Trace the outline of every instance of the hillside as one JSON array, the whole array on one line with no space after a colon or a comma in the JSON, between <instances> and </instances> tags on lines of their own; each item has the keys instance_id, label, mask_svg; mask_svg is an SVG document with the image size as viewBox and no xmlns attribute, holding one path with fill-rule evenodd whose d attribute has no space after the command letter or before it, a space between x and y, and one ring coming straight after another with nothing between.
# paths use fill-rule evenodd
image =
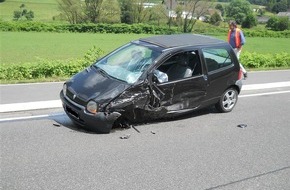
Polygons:
<instances>
[{"instance_id":1,"label":"hillside","mask_svg":"<svg viewBox=\"0 0 290 190\"><path fill-rule=\"evenodd\" d=\"M36 17L32 20L36 21L51 22L53 21L53 16L56 16L60 14L60 12L58 8L58 4L57 0L6 0L5 2L1 3L0 4L0 19L6 21L11 21L13 18L13 14L15 10L19 10L21 5L21 4L25 4L25 6L28 11L31 10L34 12L34 17ZM160 0L151 0L150 2L156 3L160 3Z\"/></svg>"},{"instance_id":2,"label":"hillside","mask_svg":"<svg viewBox=\"0 0 290 190\"><path fill-rule=\"evenodd\" d=\"M49 22L53 21L51 17L58 15L59 13L57 0L40 0L42 1L36 0L6 0L5 2L1 3L0 4L0 19L5 20L3 21L8 21L13 19L13 14L15 10L19 10L21 5L21 4L25 4L25 6L28 11L31 10L34 12L34 20L37 21Z\"/></svg>"}]
</instances>

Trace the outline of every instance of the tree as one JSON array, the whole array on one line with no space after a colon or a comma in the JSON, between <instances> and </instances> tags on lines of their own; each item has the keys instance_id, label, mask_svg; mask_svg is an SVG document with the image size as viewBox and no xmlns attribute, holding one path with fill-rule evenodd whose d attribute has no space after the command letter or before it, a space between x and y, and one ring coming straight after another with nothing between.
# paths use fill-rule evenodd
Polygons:
<instances>
[{"instance_id":1,"label":"tree","mask_svg":"<svg viewBox=\"0 0 290 190\"><path fill-rule=\"evenodd\" d=\"M175 9L176 18L175 21L177 26L182 29L183 27L183 16L182 18L183 14L183 7L179 5L179 7L178 5Z\"/></svg>"},{"instance_id":2,"label":"tree","mask_svg":"<svg viewBox=\"0 0 290 190\"><path fill-rule=\"evenodd\" d=\"M215 6L215 10L216 9L220 11L222 16L224 16L224 11L225 13L224 6L223 8L222 4L218 4Z\"/></svg>"},{"instance_id":3,"label":"tree","mask_svg":"<svg viewBox=\"0 0 290 190\"><path fill-rule=\"evenodd\" d=\"M157 24L158 26L162 24L166 24L167 22L167 13L165 7L161 4L157 4L159 5L156 5L150 8L148 8L149 13L148 14L148 22L150 23Z\"/></svg>"},{"instance_id":4,"label":"tree","mask_svg":"<svg viewBox=\"0 0 290 190\"><path fill-rule=\"evenodd\" d=\"M275 31L283 31L288 29L289 27L289 18L287 17L280 17L274 16L270 18L267 23L266 26L268 28Z\"/></svg>"},{"instance_id":5,"label":"tree","mask_svg":"<svg viewBox=\"0 0 290 190\"><path fill-rule=\"evenodd\" d=\"M129 23L127 24L138 23L143 22L150 12L144 8L144 2L146 2L149 0L119 0L121 9L121 19L122 23Z\"/></svg>"},{"instance_id":6,"label":"tree","mask_svg":"<svg viewBox=\"0 0 290 190\"><path fill-rule=\"evenodd\" d=\"M27 20L33 20L34 16L34 12L30 10L31 11L29 11L24 15Z\"/></svg>"},{"instance_id":7,"label":"tree","mask_svg":"<svg viewBox=\"0 0 290 190\"><path fill-rule=\"evenodd\" d=\"M286 12L287 10L287 6L288 8L287 4L287 0L282 0L280 1L275 3L272 8L272 12L278 13L281 12Z\"/></svg>"},{"instance_id":8,"label":"tree","mask_svg":"<svg viewBox=\"0 0 290 190\"><path fill-rule=\"evenodd\" d=\"M227 17L229 17L235 19L235 21L239 24L241 24L246 18L246 16L252 13L251 7L249 2L245 0L234 0L230 2L230 4L226 7L226 11Z\"/></svg>"},{"instance_id":9,"label":"tree","mask_svg":"<svg viewBox=\"0 0 290 190\"><path fill-rule=\"evenodd\" d=\"M107 23L120 23L120 20L121 12L119 4L117 0L105 0L102 5L101 7L100 18L100 22Z\"/></svg>"},{"instance_id":10,"label":"tree","mask_svg":"<svg viewBox=\"0 0 290 190\"><path fill-rule=\"evenodd\" d=\"M222 19L219 13L217 12L216 12L210 17L209 22L212 24L218 26L222 20Z\"/></svg>"},{"instance_id":11,"label":"tree","mask_svg":"<svg viewBox=\"0 0 290 190\"><path fill-rule=\"evenodd\" d=\"M183 32L186 33L192 32L194 26L197 20L208 11L208 8L212 5L210 0L184 0L183 8L184 12L183 28Z\"/></svg>"},{"instance_id":12,"label":"tree","mask_svg":"<svg viewBox=\"0 0 290 190\"><path fill-rule=\"evenodd\" d=\"M277 27L279 20L277 16L272 16L267 22L266 27L270 29L275 30Z\"/></svg>"},{"instance_id":13,"label":"tree","mask_svg":"<svg viewBox=\"0 0 290 190\"><path fill-rule=\"evenodd\" d=\"M283 31L289 29L290 23L289 22L289 18L287 17L279 17L278 27L276 27L280 30L278 31Z\"/></svg>"},{"instance_id":14,"label":"tree","mask_svg":"<svg viewBox=\"0 0 290 190\"><path fill-rule=\"evenodd\" d=\"M33 20L34 16L34 12L30 10L29 12L25 7L25 4L21 4L20 9L21 10L18 10L14 11L13 19L16 20L24 19L29 20Z\"/></svg>"},{"instance_id":15,"label":"tree","mask_svg":"<svg viewBox=\"0 0 290 190\"><path fill-rule=\"evenodd\" d=\"M139 23L143 22L148 12L149 11L145 11L144 4L145 0L132 0L134 3L134 13L136 20L137 23Z\"/></svg>"},{"instance_id":16,"label":"tree","mask_svg":"<svg viewBox=\"0 0 290 190\"><path fill-rule=\"evenodd\" d=\"M101 9L101 5L102 7L103 0L85 0L85 13L87 17L87 18L90 22L95 23L99 22L99 20Z\"/></svg>"},{"instance_id":17,"label":"tree","mask_svg":"<svg viewBox=\"0 0 290 190\"><path fill-rule=\"evenodd\" d=\"M20 19L22 15L22 11L18 10L14 11L13 21L14 20L19 20Z\"/></svg>"},{"instance_id":18,"label":"tree","mask_svg":"<svg viewBox=\"0 0 290 190\"><path fill-rule=\"evenodd\" d=\"M258 16L263 16L264 15L266 11L262 8L261 8L259 9L258 10Z\"/></svg>"},{"instance_id":19,"label":"tree","mask_svg":"<svg viewBox=\"0 0 290 190\"><path fill-rule=\"evenodd\" d=\"M121 22L124 23L130 24L134 23L134 19L133 8L134 4L133 6L133 1L129 0L120 0L119 3L120 3L121 13Z\"/></svg>"},{"instance_id":20,"label":"tree","mask_svg":"<svg viewBox=\"0 0 290 190\"><path fill-rule=\"evenodd\" d=\"M59 9L61 12L65 17L68 22L72 24L75 24L83 22L84 18L84 16L80 0L58 0Z\"/></svg>"},{"instance_id":21,"label":"tree","mask_svg":"<svg viewBox=\"0 0 290 190\"><path fill-rule=\"evenodd\" d=\"M247 15L245 19L242 23L242 27L245 28L252 28L253 26L257 26L257 22L258 22L256 18L253 14L248 14L250 15Z\"/></svg>"}]
</instances>

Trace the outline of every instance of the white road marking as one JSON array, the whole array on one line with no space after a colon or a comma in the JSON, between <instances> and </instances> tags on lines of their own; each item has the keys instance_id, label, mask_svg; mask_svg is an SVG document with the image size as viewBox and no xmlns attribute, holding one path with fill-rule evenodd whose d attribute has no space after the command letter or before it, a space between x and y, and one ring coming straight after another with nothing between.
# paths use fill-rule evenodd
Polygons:
<instances>
[{"instance_id":1,"label":"white road marking","mask_svg":"<svg viewBox=\"0 0 290 190\"><path fill-rule=\"evenodd\" d=\"M62 113L60 114L44 115L27 116L21 117L6 118L0 119L0 122L17 121L20 120L25 120L36 119L40 119L56 116L61 116L66 114L64 113Z\"/></svg>"},{"instance_id":2,"label":"white road marking","mask_svg":"<svg viewBox=\"0 0 290 190\"><path fill-rule=\"evenodd\" d=\"M5 122L22 120L37 119L41 119L56 116L65 116L65 115L64 111L63 113L54 114L50 115L44 115L28 116L20 117L6 118L0 119L0 122ZM25 104L27 109L29 106L31 111L37 107L41 107L44 108L46 104L52 107L52 105L60 107L62 106L57 104L61 104L60 100L54 100L52 101L33 102L25 103L19 103L21 104ZM243 95L239 95L239 98L253 97L258 96L272 95L279 94L290 93L290 90L286 91L282 91L272 92L262 93ZM10 104L5 104L8 105L12 105ZM1 106L1 111L2 111L2 107ZM22 107L20 106L19 106L20 108Z\"/></svg>"},{"instance_id":3,"label":"white road marking","mask_svg":"<svg viewBox=\"0 0 290 190\"><path fill-rule=\"evenodd\" d=\"M290 93L290 91L277 91L275 92L271 92L261 93L253 94L243 95L239 95L239 98L249 97L260 96L270 95L279 94Z\"/></svg>"},{"instance_id":4,"label":"white road marking","mask_svg":"<svg viewBox=\"0 0 290 190\"><path fill-rule=\"evenodd\" d=\"M61 116L61 115L65 116L66 115L64 112L62 113L50 115L44 115L28 116L20 117L6 118L0 119L0 123L1 122L15 121L22 120L37 119L41 119L56 116ZM243 95L239 95L239 98L253 97L258 96L272 95L279 94L290 93L290 89L289 91L283 91L273 92L261 93L253 94ZM35 105L34 104L34 102L30 102L31 106ZM43 105L45 104L43 104L45 101L41 104Z\"/></svg>"},{"instance_id":5,"label":"white road marking","mask_svg":"<svg viewBox=\"0 0 290 190\"><path fill-rule=\"evenodd\" d=\"M4 104L0 104L0 113L9 112L23 111L32 110L44 109L55 108L61 108L62 104L60 100L51 100L49 101L42 101L32 102L18 103ZM285 81L287 82L279 82L271 83L257 84L243 85L242 90L243 91L257 90L266 89L277 88L286 87L290 87L290 81ZM246 97L260 96L267 95L271 95L285 93L289 93L289 91L279 91L277 92L273 92L254 94L244 95L240 95L241 98Z\"/></svg>"},{"instance_id":6,"label":"white road marking","mask_svg":"<svg viewBox=\"0 0 290 190\"><path fill-rule=\"evenodd\" d=\"M41 101L33 102L19 103L5 104L1 104L0 107L0 113L18 111L34 110L41 109L58 108L62 107L62 105L61 100L51 100L49 101Z\"/></svg>"},{"instance_id":7,"label":"white road marking","mask_svg":"<svg viewBox=\"0 0 290 190\"><path fill-rule=\"evenodd\" d=\"M242 90L242 91L255 90L265 89L276 88L286 87L290 87L290 81L285 81L287 82L281 82L269 83L257 84L243 85Z\"/></svg>"}]
</instances>

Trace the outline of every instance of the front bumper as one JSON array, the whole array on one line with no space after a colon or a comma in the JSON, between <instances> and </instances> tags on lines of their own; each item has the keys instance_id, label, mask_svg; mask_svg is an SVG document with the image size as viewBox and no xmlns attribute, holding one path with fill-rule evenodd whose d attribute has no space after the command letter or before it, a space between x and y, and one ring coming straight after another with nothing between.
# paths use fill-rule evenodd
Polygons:
<instances>
[{"instance_id":1,"label":"front bumper","mask_svg":"<svg viewBox=\"0 0 290 190\"><path fill-rule=\"evenodd\" d=\"M99 112L95 114L88 113L84 107L73 102L66 97L64 95L62 90L60 93L60 98L62 102L63 107L67 115L76 123L86 129L99 133L109 133L112 128L113 125L117 118L118 118L122 115L120 113L116 112L107 113L103 112Z\"/></svg>"}]
</instances>

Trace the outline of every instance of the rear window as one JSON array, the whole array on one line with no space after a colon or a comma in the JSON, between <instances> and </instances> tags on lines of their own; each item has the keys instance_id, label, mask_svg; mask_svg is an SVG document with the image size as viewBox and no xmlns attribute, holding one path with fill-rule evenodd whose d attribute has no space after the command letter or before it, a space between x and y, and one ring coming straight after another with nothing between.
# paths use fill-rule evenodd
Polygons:
<instances>
[{"instance_id":1,"label":"rear window","mask_svg":"<svg viewBox=\"0 0 290 190\"><path fill-rule=\"evenodd\" d=\"M227 67L234 64L231 58L230 54L226 49L222 48L204 48L202 50L205 60L208 71L209 72L217 70L221 68Z\"/></svg>"}]
</instances>

